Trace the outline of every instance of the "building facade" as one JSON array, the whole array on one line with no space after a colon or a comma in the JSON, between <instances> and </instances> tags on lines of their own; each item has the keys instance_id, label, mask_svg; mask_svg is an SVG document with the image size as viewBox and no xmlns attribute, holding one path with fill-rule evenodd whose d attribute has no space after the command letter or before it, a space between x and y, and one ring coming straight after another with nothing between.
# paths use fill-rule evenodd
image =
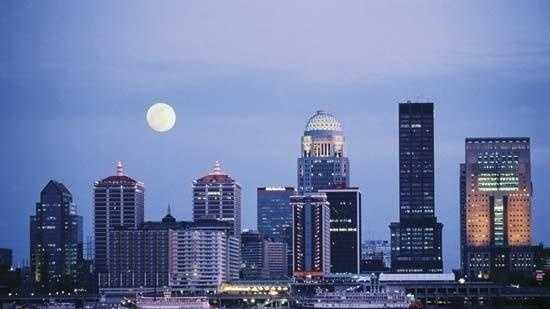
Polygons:
<instances>
[{"instance_id":1,"label":"building facade","mask_svg":"<svg viewBox=\"0 0 550 309\"><path fill-rule=\"evenodd\" d=\"M100 288L146 287L164 287L168 286L170 253L169 248L169 231L176 229L184 229L190 224L186 222L176 222L175 218L168 213L160 222L144 222L138 228L119 226L110 231L109 251L110 253L107 259L108 270L107 274L100 273L98 279Z\"/></svg>"},{"instance_id":2,"label":"building facade","mask_svg":"<svg viewBox=\"0 0 550 309\"><path fill-rule=\"evenodd\" d=\"M389 268L391 267L391 243L387 240L367 240L362 242L361 251L361 260L366 261L373 260L380 261L382 266Z\"/></svg>"},{"instance_id":3,"label":"building facade","mask_svg":"<svg viewBox=\"0 0 550 309\"><path fill-rule=\"evenodd\" d=\"M301 140L301 155L298 159L298 187L297 189L299 194L316 191L322 189L344 188L349 186L349 161L345 153L345 142L342 124L337 118L330 114L323 111L317 111L307 122L304 134Z\"/></svg>"},{"instance_id":4,"label":"building facade","mask_svg":"<svg viewBox=\"0 0 550 309\"><path fill-rule=\"evenodd\" d=\"M221 169L220 164L217 160L212 171L206 175L197 179L193 183L193 220L214 219L231 223L231 234L236 237L240 237L241 231L241 187L237 182Z\"/></svg>"},{"instance_id":5,"label":"building facade","mask_svg":"<svg viewBox=\"0 0 550 309\"><path fill-rule=\"evenodd\" d=\"M108 270L107 258L110 254L109 250L110 246L110 231L117 227L138 228L144 221L144 187L143 183L125 175L123 170L122 163L118 162L116 171L116 175L110 176L102 180L94 182L94 233L95 263L96 273L101 274L106 274Z\"/></svg>"},{"instance_id":6,"label":"building facade","mask_svg":"<svg viewBox=\"0 0 550 309\"><path fill-rule=\"evenodd\" d=\"M292 209L290 205L290 197L296 194L294 187L270 186L268 187L261 187L257 188L257 224L259 233L277 242L285 242L287 250L287 260L286 265L288 266L287 275L292 276Z\"/></svg>"},{"instance_id":7,"label":"building facade","mask_svg":"<svg viewBox=\"0 0 550 309\"><path fill-rule=\"evenodd\" d=\"M461 213L461 248L462 268L466 276L473 279L505 280L508 275L534 272L536 251L532 245L532 227L531 208L532 192L530 150L530 139L523 138L468 138L465 142L465 163L461 165L460 181Z\"/></svg>"},{"instance_id":8,"label":"building facade","mask_svg":"<svg viewBox=\"0 0 550 309\"><path fill-rule=\"evenodd\" d=\"M292 237L288 232L292 225L292 209L290 205L290 197L296 194L294 187L268 186L270 187L261 187L257 188L257 224L259 233L268 238L278 241L287 241L287 239Z\"/></svg>"},{"instance_id":9,"label":"building facade","mask_svg":"<svg viewBox=\"0 0 550 309\"><path fill-rule=\"evenodd\" d=\"M170 230L170 240L169 283L170 287L189 292L217 291L223 283L238 279L240 266L240 249L239 238L233 235L233 223L213 219L195 220L188 228Z\"/></svg>"},{"instance_id":10,"label":"building facade","mask_svg":"<svg viewBox=\"0 0 550 309\"><path fill-rule=\"evenodd\" d=\"M40 291L69 291L76 287L79 270L82 260L83 241L82 236L82 217L77 214L72 195L63 183L51 180L42 190L40 194L40 200L36 205L36 213L30 217L30 250L31 274L36 288Z\"/></svg>"},{"instance_id":11,"label":"building facade","mask_svg":"<svg viewBox=\"0 0 550 309\"><path fill-rule=\"evenodd\" d=\"M289 268L287 264L288 263L287 244L283 242L275 241L267 238L264 242L264 257L263 266L264 268L263 275L265 279L274 280L279 280L288 278L288 270Z\"/></svg>"},{"instance_id":12,"label":"building facade","mask_svg":"<svg viewBox=\"0 0 550 309\"><path fill-rule=\"evenodd\" d=\"M287 254L286 243L273 240L264 236L260 233L253 231L246 231L241 234L241 263L240 278L246 280L272 280L288 278Z\"/></svg>"},{"instance_id":13,"label":"building facade","mask_svg":"<svg viewBox=\"0 0 550 309\"><path fill-rule=\"evenodd\" d=\"M260 233L246 230L241 235L241 261L240 278L246 280L261 280L264 276L263 272L264 270L264 237Z\"/></svg>"},{"instance_id":14,"label":"building facade","mask_svg":"<svg viewBox=\"0 0 550 309\"><path fill-rule=\"evenodd\" d=\"M300 279L321 278L330 273L331 258L330 247L330 207L325 193L308 193L291 197L290 203L293 208L293 271L294 277Z\"/></svg>"},{"instance_id":15,"label":"building facade","mask_svg":"<svg viewBox=\"0 0 550 309\"><path fill-rule=\"evenodd\" d=\"M439 273L443 271L442 248L442 231L443 225L437 221L435 214L434 175L434 103L415 103L408 102L399 104L399 208L400 212L399 221L390 224L392 253L391 271L400 273Z\"/></svg>"},{"instance_id":16,"label":"building facade","mask_svg":"<svg viewBox=\"0 0 550 309\"><path fill-rule=\"evenodd\" d=\"M331 264L330 273L337 274L359 274L361 261L361 193L358 188L348 188L344 189L333 189L319 190L319 192L326 194L330 210L330 224Z\"/></svg>"}]
</instances>

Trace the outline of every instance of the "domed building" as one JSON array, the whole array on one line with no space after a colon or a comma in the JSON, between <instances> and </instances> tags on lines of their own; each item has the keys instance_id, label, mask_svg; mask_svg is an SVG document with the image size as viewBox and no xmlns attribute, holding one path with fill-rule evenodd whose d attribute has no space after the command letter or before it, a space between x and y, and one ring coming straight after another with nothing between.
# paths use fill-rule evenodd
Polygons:
<instances>
[{"instance_id":1,"label":"domed building","mask_svg":"<svg viewBox=\"0 0 550 309\"><path fill-rule=\"evenodd\" d=\"M348 159L345 155L345 141L342 124L336 117L329 113L322 111L317 111L307 122L304 133L301 140L301 156L298 160L298 189L299 193L315 192L321 189L325 189L344 188L349 186L349 163Z\"/></svg>"},{"instance_id":2,"label":"domed building","mask_svg":"<svg viewBox=\"0 0 550 309\"><path fill-rule=\"evenodd\" d=\"M317 111L307 122L301 141L301 154L298 160L297 178L299 195L291 196L290 203L293 209L293 268L294 278L322 277L330 273L337 274L358 274L360 270L361 216L361 194L358 188L349 186L349 161L346 155L346 147L342 123L332 114L322 111Z\"/></svg>"}]
</instances>

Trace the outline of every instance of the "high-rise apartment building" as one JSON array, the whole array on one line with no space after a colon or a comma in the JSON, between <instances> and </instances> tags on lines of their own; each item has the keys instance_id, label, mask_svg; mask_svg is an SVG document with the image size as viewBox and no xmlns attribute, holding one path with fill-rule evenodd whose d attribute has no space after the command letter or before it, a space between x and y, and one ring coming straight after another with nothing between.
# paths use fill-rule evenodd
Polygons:
<instances>
[{"instance_id":1,"label":"high-rise apartment building","mask_svg":"<svg viewBox=\"0 0 550 309\"><path fill-rule=\"evenodd\" d=\"M461 231L461 262L464 273L471 279L486 279L497 280L513 273L530 273L534 271L535 263L535 248L531 246L532 221L531 214L532 186L531 180L530 139L525 137L515 138L507 137L505 138L468 138L465 142L465 163L461 165L460 181Z\"/></svg>"},{"instance_id":2,"label":"high-rise apartment building","mask_svg":"<svg viewBox=\"0 0 550 309\"><path fill-rule=\"evenodd\" d=\"M170 270L169 285L176 289L191 292L217 291L222 283L239 279L240 255L239 238L233 235L234 225L230 222L226 222L215 219L200 219L190 223L188 228L170 230Z\"/></svg>"},{"instance_id":3,"label":"high-rise apartment building","mask_svg":"<svg viewBox=\"0 0 550 309\"><path fill-rule=\"evenodd\" d=\"M390 225L391 235L392 257L391 265L393 272L404 273L439 273L443 271L442 250L442 224L437 222L435 213L434 178L434 103L415 103L407 102L399 104L399 208L400 212L399 222L395 222Z\"/></svg>"},{"instance_id":4,"label":"high-rise apartment building","mask_svg":"<svg viewBox=\"0 0 550 309\"><path fill-rule=\"evenodd\" d=\"M330 273L331 257L330 248L330 210L328 201L325 193L306 193L302 195L292 196L290 202L293 209L293 263L294 277L301 279L321 278Z\"/></svg>"},{"instance_id":5,"label":"high-rise apartment building","mask_svg":"<svg viewBox=\"0 0 550 309\"><path fill-rule=\"evenodd\" d=\"M330 273L336 273L359 274L361 261L361 193L358 188L347 188L343 189L333 189L319 190L319 192L326 194L330 210L330 222L331 266Z\"/></svg>"},{"instance_id":6,"label":"high-rise apartment building","mask_svg":"<svg viewBox=\"0 0 550 309\"><path fill-rule=\"evenodd\" d=\"M222 170L217 160L212 171L206 175L197 179L193 183L193 220L212 219L228 222L232 225L231 234L238 238L241 232L241 186L235 180Z\"/></svg>"},{"instance_id":7,"label":"high-rise apartment building","mask_svg":"<svg viewBox=\"0 0 550 309\"><path fill-rule=\"evenodd\" d=\"M79 270L82 260L83 241L82 236L82 217L77 214L72 195L63 183L52 180L40 192L40 200L36 205L36 213L30 217L30 256L32 277L37 289L44 291L59 291L70 290L76 288Z\"/></svg>"},{"instance_id":8,"label":"high-rise apartment building","mask_svg":"<svg viewBox=\"0 0 550 309\"><path fill-rule=\"evenodd\" d=\"M298 159L298 193L316 192L317 190L324 189L344 188L349 186L349 161L345 154L345 142L342 125L338 119L332 115L323 111L317 111L308 121L303 135L301 141L301 155Z\"/></svg>"},{"instance_id":9,"label":"high-rise apartment building","mask_svg":"<svg viewBox=\"0 0 550 309\"><path fill-rule=\"evenodd\" d=\"M118 162L116 170L116 175L110 176L102 180L94 182L94 219L95 263L96 273L100 274L108 272L107 258L110 254L109 250L110 246L110 231L117 227L122 227L137 228L144 220L144 187L143 183L125 175L123 170L122 163Z\"/></svg>"}]
</instances>

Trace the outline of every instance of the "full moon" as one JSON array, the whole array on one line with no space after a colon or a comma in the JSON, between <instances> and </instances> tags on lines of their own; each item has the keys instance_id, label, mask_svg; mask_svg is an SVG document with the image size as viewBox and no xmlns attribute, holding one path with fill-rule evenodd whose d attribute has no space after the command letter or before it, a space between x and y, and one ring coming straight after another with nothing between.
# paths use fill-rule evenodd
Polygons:
<instances>
[{"instance_id":1,"label":"full moon","mask_svg":"<svg viewBox=\"0 0 550 309\"><path fill-rule=\"evenodd\" d=\"M146 119L150 127L154 130L158 132L165 132L169 130L174 126L176 119L176 115L174 109L170 105L163 103L154 103L148 110L146 115Z\"/></svg>"}]
</instances>

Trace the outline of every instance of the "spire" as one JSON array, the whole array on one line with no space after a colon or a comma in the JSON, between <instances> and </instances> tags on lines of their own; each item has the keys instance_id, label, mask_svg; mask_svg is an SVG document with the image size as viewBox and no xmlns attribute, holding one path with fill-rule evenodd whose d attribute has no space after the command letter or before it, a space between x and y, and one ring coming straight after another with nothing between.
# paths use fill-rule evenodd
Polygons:
<instances>
[{"instance_id":1,"label":"spire","mask_svg":"<svg viewBox=\"0 0 550 309\"><path fill-rule=\"evenodd\" d=\"M167 209L167 213L166 215L162 220L163 223L172 223L176 222L176 220L171 214L171 207L169 203Z\"/></svg>"},{"instance_id":2,"label":"spire","mask_svg":"<svg viewBox=\"0 0 550 309\"><path fill-rule=\"evenodd\" d=\"M213 175L221 175L225 174L221 168L221 165L219 160L216 160L214 166L213 170L208 174Z\"/></svg>"},{"instance_id":3,"label":"spire","mask_svg":"<svg viewBox=\"0 0 550 309\"><path fill-rule=\"evenodd\" d=\"M124 174L123 166L121 161L118 161L116 167L116 175L119 176L123 176Z\"/></svg>"}]
</instances>

